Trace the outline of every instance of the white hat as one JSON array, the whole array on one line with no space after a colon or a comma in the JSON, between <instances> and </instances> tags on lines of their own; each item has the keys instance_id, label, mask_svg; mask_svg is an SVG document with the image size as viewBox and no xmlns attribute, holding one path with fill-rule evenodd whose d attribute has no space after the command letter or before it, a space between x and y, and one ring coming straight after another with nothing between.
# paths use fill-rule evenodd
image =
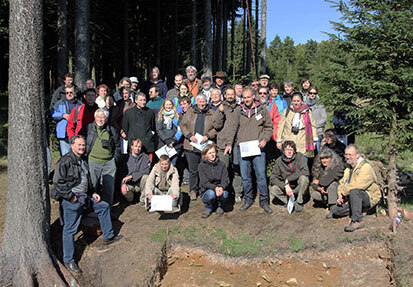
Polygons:
<instances>
[{"instance_id":1,"label":"white hat","mask_svg":"<svg viewBox=\"0 0 413 287\"><path fill-rule=\"evenodd\" d=\"M131 77L129 78L131 82L139 83L138 79L136 78L138 77Z\"/></svg>"}]
</instances>

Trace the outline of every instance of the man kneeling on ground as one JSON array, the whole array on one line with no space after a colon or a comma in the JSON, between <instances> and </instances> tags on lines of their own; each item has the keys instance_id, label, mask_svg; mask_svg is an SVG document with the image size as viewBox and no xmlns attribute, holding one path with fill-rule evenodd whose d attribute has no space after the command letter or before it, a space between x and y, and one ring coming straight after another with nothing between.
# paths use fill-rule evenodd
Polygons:
<instances>
[{"instance_id":1,"label":"man kneeling on ground","mask_svg":"<svg viewBox=\"0 0 413 287\"><path fill-rule=\"evenodd\" d=\"M176 212L179 208L178 205L178 201L180 194L179 181L179 177L177 169L172 165L170 160L167 155L163 155L159 157L159 162L155 164L146 182L145 189L145 193L147 197L151 200L153 195L169 195L173 198L172 206L172 210Z\"/></svg>"},{"instance_id":2,"label":"man kneeling on ground","mask_svg":"<svg viewBox=\"0 0 413 287\"><path fill-rule=\"evenodd\" d=\"M362 212L374 207L380 200L381 194L376 174L373 168L366 160L364 156L361 156L359 148L353 144L349 144L345 150L345 159L349 167L345 169L343 178L340 180L338 188L338 195L337 206L332 207L332 216L339 217L350 215L351 219L351 224L343 229L347 232L352 232L364 227L363 220L363 216Z\"/></svg>"},{"instance_id":3,"label":"man kneeling on ground","mask_svg":"<svg viewBox=\"0 0 413 287\"><path fill-rule=\"evenodd\" d=\"M134 198L134 193L140 192L140 201L142 206L144 205L145 193L144 194L145 186L146 182L149 174L151 165L149 156L141 151L142 149L142 141L139 139L133 139L131 145L131 152L128 159L127 164L127 174L122 180L121 192L129 202L132 202Z\"/></svg>"},{"instance_id":4,"label":"man kneeling on ground","mask_svg":"<svg viewBox=\"0 0 413 287\"><path fill-rule=\"evenodd\" d=\"M286 205L288 200L287 196L290 197L294 194L296 195L295 208L295 212L301 212L303 209L303 197L309 186L309 170L305 156L301 153L296 151L296 144L292 141L287 140L282 145L281 149L283 154L275 161L270 178L270 190L271 202L275 197L277 198Z\"/></svg>"},{"instance_id":5,"label":"man kneeling on ground","mask_svg":"<svg viewBox=\"0 0 413 287\"><path fill-rule=\"evenodd\" d=\"M72 272L77 273L82 272L74 261L74 235L76 234L82 218L83 210L90 206L98 215L100 224L103 234L104 239L103 244L108 245L121 239L122 235L116 236L113 230L110 213L110 205L106 202L101 200L100 195L94 192L90 196L91 186L87 160L83 156L85 152L85 140L83 136L79 135L75 135L70 139L71 151L62 157L58 162L56 166L53 181L54 185L51 196L60 202L63 212L63 230L62 234L63 256L64 265Z\"/></svg>"}]
</instances>

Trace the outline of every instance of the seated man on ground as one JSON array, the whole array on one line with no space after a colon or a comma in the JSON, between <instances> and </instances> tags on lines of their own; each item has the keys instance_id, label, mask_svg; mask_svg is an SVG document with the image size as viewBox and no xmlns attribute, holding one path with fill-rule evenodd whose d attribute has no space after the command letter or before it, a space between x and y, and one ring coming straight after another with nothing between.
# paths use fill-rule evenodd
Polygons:
<instances>
[{"instance_id":1,"label":"seated man on ground","mask_svg":"<svg viewBox=\"0 0 413 287\"><path fill-rule=\"evenodd\" d=\"M142 143L140 139L133 139L131 145L131 149L129 157L127 163L127 174L122 180L121 192L124 195L128 202L132 202L134 198L134 194L140 192L140 199L141 205L145 205L144 204L145 193L144 192L147 179L150 172L151 163L148 155L142 152Z\"/></svg>"},{"instance_id":2,"label":"seated man on ground","mask_svg":"<svg viewBox=\"0 0 413 287\"><path fill-rule=\"evenodd\" d=\"M215 144L209 144L202 150L202 162L198 165L198 170L200 181L199 185L201 194L201 198L205 205L206 211L202 214L202 218L207 218L215 209L218 216L223 215L224 211L223 206L225 206L228 196L227 188L229 184L229 179L227 166L217 157L217 149Z\"/></svg>"},{"instance_id":3,"label":"seated man on ground","mask_svg":"<svg viewBox=\"0 0 413 287\"><path fill-rule=\"evenodd\" d=\"M310 194L314 201L324 204L327 204L329 209L330 209L337 204L337 189L339 182L343 175L344 169L344 165L340 157L330 149L326 146L324 146L316 157L313 164L312 170L313 180L310 186ZM328 219L332 218L331 212L326 218Z\"/></svg>"},{"instance_id":4,"label":"seated man on ground","mask_svg":"<svg viewBox=\"0 0 413 287\"><path fill-rule=\"evenodd\" d=\"M148 199L151 200L153 195L169 195L173 198L172 205L172 211L179 211L178 200L180 196L179 179L178 170L171 163L171 161L167 155L163 155L159 157L159 162L155 164L146 182L145 189L145 194Z\"/></svg>"},{"instance_id":5,"label":"seated man on ground","mask_svg":"<svg viewBox=\"0 0 413 287\"><path fill-rule=\"evenodd\" d=\"M270 178L270 190L271 202L275 197L278 199L286 205L287 205L288 197L292 197L293 193L296 197L295 206L295 212L301 212L303 209L303 197L308 188L309 182L308 175L309 177L309 172L307 162L303 154L296 151L296 146L293 141L287 140L282 145L282 155L275 161Z\"/></svg>"},{"instance_id":6,"label":"seated man on ground","mask_svg":"<svg viewBox=\"0 0 413 287\"><path fill-rule=\"evenodd\" d=\"M378 180L375 172L373 168L360 153L359 148L353 144L349 144L345 150L346 163L350 166L345 169L343 178L339 181L337 205L332 208L332 216L341 217L350 215L351 219L350 225L345 227L345 232L352 232L364 227L363 220L363 216L362 212L374 207L380 200L381 196L380 188L378 184Z\"/></svg>"},{"instance_id":7,"label":"seated man on ground","mask_svg":"<svg viewBox=\"0 0 413 287\"><path fill-rule=\"evenodd\" d=\"M325 136L322 140L321 143L321 147L326 146L332 150L344 160L345 159L344 154L346 146L346 145L341 142L338 140L336 131L333 129L327 129L325 132Z\"/></svg>"},{"instance_id":8,"label":"seated man on ground","mask_svg":"<svg viewBox=\"0 0 413 287\"><path fill-rule=\"evenodd\" d=\"M52 198L59 201L61 205L64 222L62 235L63 257L64 264L71 272L78 273L82 273L74 260L74 235L76 234L82 218L83 210L90 206L98 215L104 239L103 244L108 245L121 239L123 235L115 236L113 228L110 213L110 205L106 202L101 200L101 196L92 189L89 179L88 163L84 156L86 144L83 136L79 135L74 135L70 141L71 151L62 157L56 165L53 180L54 185L51 194Z\"/></svg>"}]
</instances>

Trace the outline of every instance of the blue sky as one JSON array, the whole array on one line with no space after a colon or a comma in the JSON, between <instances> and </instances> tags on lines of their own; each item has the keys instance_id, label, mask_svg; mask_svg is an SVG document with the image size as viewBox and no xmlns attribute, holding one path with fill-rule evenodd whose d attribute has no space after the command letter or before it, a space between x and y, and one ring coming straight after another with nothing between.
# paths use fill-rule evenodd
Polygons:
<instances>
[{"instance_id":1,"label":"blue sky","mask_svg":"<svg viewBox=\"0 0 413 287\"><path fill-rule=\"evenodd\" d=\"M282 41L286 36L290 36L293 39L295 44L304 44L311 39L319 42L323 40L328 40L328 36L320 31L333 32L332 26L329 22L330 20L340 22L340 14L335 8L331 8L331 3L326 2L323 0L291 0L287 1L283 0L267 0L267 44L268 46L277 34L281 37Z\"/></svg>"}]
</instances>

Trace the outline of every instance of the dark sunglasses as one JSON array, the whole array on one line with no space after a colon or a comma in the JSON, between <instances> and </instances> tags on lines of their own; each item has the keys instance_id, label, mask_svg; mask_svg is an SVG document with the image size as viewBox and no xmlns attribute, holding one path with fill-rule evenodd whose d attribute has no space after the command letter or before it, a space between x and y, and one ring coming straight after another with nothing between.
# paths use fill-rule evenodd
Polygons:
<instances>
[{"instance_id":1,"label":"dark sunglasses","mask_svg":"<svg viewBox=\"0 0 413 287\"><path fill-rule=\"evenodd\" d=\"M317 93L309 92L310 95L317 95Z\"/></svg>"},{"instance_id":2,"label":"dark sunglasses","mask_svg":"<svg viewBox=\"0 0 413 287\"><path fill-rule=\"evenodd\" d=\"M265 94L266 95L268 93L264 92L260 92L257 94Z\"/></svg>"}]
</instances>

